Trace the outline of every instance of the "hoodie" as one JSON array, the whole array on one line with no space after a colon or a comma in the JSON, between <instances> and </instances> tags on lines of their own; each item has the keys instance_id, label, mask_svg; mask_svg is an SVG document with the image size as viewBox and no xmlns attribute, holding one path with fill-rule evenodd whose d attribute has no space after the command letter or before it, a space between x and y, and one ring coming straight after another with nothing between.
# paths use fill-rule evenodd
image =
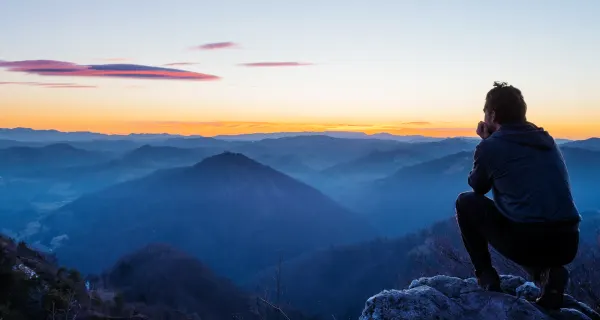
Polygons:
<instances>
[{"instance_id":1,"label":"hoodie","mask_svg":"<svg viewBox=\"0 0 600 320\"><path fill-rule=\"evenodd\" d=\"M474 155L474 163L468 179L469 184L477 194L486 194L492 190L495 203L499 211L506 217L515 222L525 223L548 222L577 222L581 219L572 197L568 173L563 157L552 136L542 128L529 123L506 124L486 139L481 141L476 148Z\"/></svg>"}]
</instances>

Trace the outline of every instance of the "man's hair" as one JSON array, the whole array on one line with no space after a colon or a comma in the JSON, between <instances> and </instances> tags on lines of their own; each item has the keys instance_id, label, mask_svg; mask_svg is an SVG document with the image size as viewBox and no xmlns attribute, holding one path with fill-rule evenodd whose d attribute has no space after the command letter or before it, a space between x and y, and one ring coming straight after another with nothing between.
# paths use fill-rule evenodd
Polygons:
<instances>
[{"instance_id":1,"label":"man's hair","mask_svg":"<svg viewBox=\"0 0 600 320\"><path fill-rule=\"evenodd\" d=\"M501 124L505 123L524 122L526 121L526 117L527 105L520 90L504 82L495 81L493 88L486 94L486 102L484 108L484 112L495 112L495 122Z\"/></svg>"}]
</instances>

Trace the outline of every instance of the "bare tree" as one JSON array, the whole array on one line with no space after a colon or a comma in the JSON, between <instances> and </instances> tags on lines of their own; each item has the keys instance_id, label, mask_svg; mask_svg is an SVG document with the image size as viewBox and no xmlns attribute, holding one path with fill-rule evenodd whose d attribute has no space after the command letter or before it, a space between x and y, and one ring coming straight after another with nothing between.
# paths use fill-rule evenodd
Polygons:
<instances>
[{"instance_id":1,"label":"bare tree","mask_svg":"<svg viewBox=\"0 0 600 320\"><path fill-rule=\"evenodd\" d=\"M291 320L283 310L279 307L264 299L260 298L259 297L260 301L261 301L270 307L281 315L287 320Z\"/></svg>"},{"instance_id":2,"label":"bare tree","mask_svg":"<svg viewBox=\"0 0 600 320\"><path fill-rule=\"evenodd\" d=\"M276 292L276 298L275 302L277 306L279 306L281 301L282 287L281 288L282 277L281 279L282 271L282 257L283 256L279 255L277 266L275 272Z\"/></svg>"}]
</instances>

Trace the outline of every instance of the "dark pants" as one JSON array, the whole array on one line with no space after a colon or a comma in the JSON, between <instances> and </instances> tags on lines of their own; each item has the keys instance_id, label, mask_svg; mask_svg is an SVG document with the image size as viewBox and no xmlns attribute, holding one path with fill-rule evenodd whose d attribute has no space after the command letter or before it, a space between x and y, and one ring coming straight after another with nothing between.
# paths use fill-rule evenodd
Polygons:
<instances>
[{"instance_id":1,"label":"dark pants","mask_svg":"<svg viewBox=\"0 0 600 320\"><path fill-rule=\"evenodd\" d=\"M482 195L471 192L461 193L456 202L456 216L461 232L463 241L476 271L481 272L492 268L490 253L488 247L488 243L505 257L524 267L530 272L550 267L562 266L572 262L577 253L579 241L579 222L567 223L517 223L510 220L500 213L492 200Z\"/></svg>"}]
</instances>

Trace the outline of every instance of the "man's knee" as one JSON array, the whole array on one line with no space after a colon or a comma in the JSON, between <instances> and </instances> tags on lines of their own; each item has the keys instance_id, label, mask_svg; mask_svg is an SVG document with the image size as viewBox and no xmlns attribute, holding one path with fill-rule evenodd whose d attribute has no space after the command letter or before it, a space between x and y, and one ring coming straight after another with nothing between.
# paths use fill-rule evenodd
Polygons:
<instances>
[{"instance_id":1,"label":"man's knee","mask_svg":"<svg viewBox=\"0 0 600 320\"><path fill-rule=\"evenodd\" d=\"M478 194L474 192L464 192L459 194L456 200L455 209L456 207L456 213L458 217L467 216L475 212L480 208L482 201L481 197L485 197L485 196Z\"/></svg>"},{"instance_id":2,"label":"man's knee","mask_svg":"<svg viewBox=\"0 0 600 320\"><path fill-rule=\"evenodd\" d=\"M471 205L475 202L478 195L474 192L470 191L472 192L463 192L459 194L456 200L456 208L462 208L466 206L473 206Z\"/></svg>"}]
</instances>

